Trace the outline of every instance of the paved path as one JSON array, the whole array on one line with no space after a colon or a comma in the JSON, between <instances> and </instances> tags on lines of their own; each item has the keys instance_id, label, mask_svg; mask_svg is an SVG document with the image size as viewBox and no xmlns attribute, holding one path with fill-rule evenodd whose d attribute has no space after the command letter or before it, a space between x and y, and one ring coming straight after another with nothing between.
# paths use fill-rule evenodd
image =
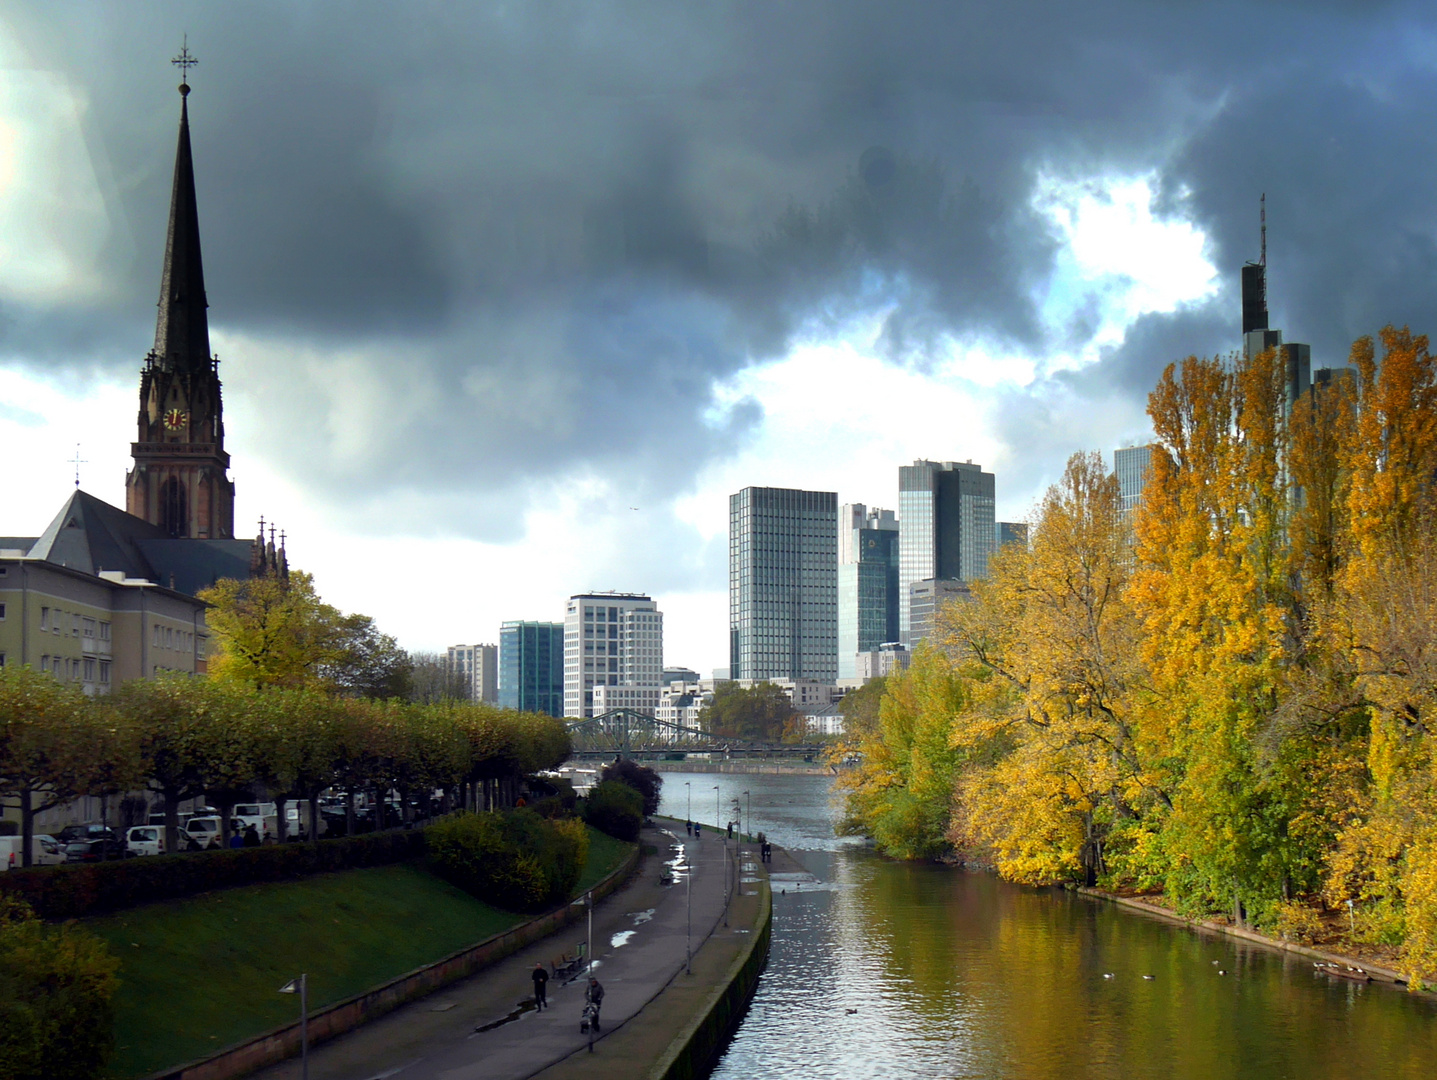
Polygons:
<instances>
[{"instance_id":1,"label":"paved path","mask_svg":"<svg viewBox=\"0 0 1437 1080\"><path fill-rule=\"evenodd\" d=\"M582 919L489 968L346 1035L310 1050L310 1077L316 1080L523 1080L579 1052L592 1063L579 1022L583 1006L583 978L566 985L549 982L549 1009L534 1011L529 971L583 940L587 929ZM690 887L694 950L722 923L725 875L734 871L733 846L711 831L695 842L669 821L644 830L643 842L658 845L660 856L647 858L638 878L597 905L593 921L595 975L604 986L603 1033L595 1049L602 1051L604 1042L685 970ZM298 1058L253 1075L264 1080L297 1080L301 1073ZM686 852L692 875L691 886L680 872L676 881L665 884L675 859ZM653 1032L654 1046L666 1047L675 1029Z\"/></svg>"}]
</instances>

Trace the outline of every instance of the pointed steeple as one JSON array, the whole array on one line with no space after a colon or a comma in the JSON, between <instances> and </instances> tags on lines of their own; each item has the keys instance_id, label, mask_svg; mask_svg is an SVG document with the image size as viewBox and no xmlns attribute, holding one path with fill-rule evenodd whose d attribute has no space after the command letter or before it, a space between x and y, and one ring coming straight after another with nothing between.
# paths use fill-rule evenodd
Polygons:
<instances>
[{"instance_id":1,"label":"pointed steeple","mask_svg":"<svg viewBox=\"0 0 1437 1080\"><path fill-rule=\"evenodd\" d=\"M180 372L206 371L212 366L207 320L207 302L204 284L193 163L187 113L188 84L183 83L178 87L183 98L155 341L153 353L155 363L164 370Z\"/></svg>"}]
</instances>

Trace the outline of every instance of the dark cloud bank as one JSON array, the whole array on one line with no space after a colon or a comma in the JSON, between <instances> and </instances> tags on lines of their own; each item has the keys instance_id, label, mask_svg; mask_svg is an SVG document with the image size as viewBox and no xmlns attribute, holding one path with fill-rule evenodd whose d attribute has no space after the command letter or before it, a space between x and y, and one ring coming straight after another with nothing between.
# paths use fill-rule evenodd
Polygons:
<instances>
[{"instance_id":1,"label":"dark cloud bank","mask_svg":"<svg viewBox=\"0 0 1437 1080\"><path fill-rule=\"evenodd\" d=\"M981 335L1038 356L1072 343L1041 326L1031 299L1049 272L1054 240L1029 207L1034 176L1158 170L1164 201L1186 200L1225 275L1224 296L1209 308L1144 319L1124 345L1067 383L1088 396L1145 394L1166 361L1236 344L1236 267L1256 253L1256 196L1268 192L1274 321L1328 363L1341 361L1352 338L1390 321L1425 329L1437 256L1430 181L1435 125L1433 20L1415 6L1364 4L1173 3L738 4L294 4L2 7L4 20L35 66L59 71L90 100L85 136L105 166L116 233L104 267L118 294L101 309L0 309L0 352L38 364L133 369L148 346L178 104L165 63L184 28L200 60L191 105L213 325L260 339L377 354L399 385L428 387L438 405L374 437L392 450L356 466L331 454L304 392L271 404L276 450L337 500L374 501L393 489L431 493L452 509L448 525L492 536L513 535L515 494L577 471L618 477L634 498L658 502L685 489L701 464L736 447L759 414L752 404L713 419L713 381L782 352L793 336L893 302L882 341L898 362L922 364L941 335Z\"/></svg>"}]
</instances>

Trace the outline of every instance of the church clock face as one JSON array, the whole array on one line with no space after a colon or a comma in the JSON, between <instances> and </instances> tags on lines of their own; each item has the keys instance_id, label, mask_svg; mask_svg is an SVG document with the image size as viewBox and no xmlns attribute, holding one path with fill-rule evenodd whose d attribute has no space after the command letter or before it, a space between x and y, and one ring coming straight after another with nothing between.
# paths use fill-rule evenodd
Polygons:
<instances>
[{"instance_id":1,"label":"church clock face","mask_svg":"<svg viewBox=\"0 0 1437 1080\"><path fill-rule=\"evenodd\" d=\"M164 426L169 430L176 431L183 427L187 419L187 415L185 411L177 408L172 408L165 413L163 419Z\"/></svg>"}]
</instances>

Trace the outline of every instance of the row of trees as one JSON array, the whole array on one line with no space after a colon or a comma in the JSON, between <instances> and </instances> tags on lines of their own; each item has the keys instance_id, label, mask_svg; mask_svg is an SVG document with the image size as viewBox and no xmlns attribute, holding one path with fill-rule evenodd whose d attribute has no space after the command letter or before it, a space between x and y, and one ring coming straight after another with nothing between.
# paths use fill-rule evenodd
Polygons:
<instances>
[{"instance_id":1,"label":"row of trees","mask_svg":"<svg viewBox=\"0 0 1437 1080\"><path fill-rule=\"evenodd\" d=\"M314 687L254 686L233 679L169 676L131 681L113 695L89 699L74 686L24 666L0 668L0 796L19 802L27 857L36 813L85 795L119 794L144 788L161 798L166 814L166 850L177 851L179 804L203 796L220 811L227 840L232 807L263 792L278 804L281 831L288 800L308 802L311 837L319 834L318 797L326 788L341 787L349 793L348 826L353 832L355 792L369 789L379 799L397 790L407 811L407 796L442 790L449 805L486 807L513 802L520 777L561 764L570 754L569 736L561 719L448 700L427 704L336 695Z\"/></svg>"},{"instance_id":2,"label":"row of trees","mask_svg":"<svg viewBox=\"0 0 1437 1080\"><path fill-rule=\"evenodd\" d=\"M909 672L889 679L878 709L854 707L847 738L865 763L848 778L850 823L899 856L926 857L947 853L991 862L1009 879L1034 883L1082 880L1163 892L1184 911L1218 911L1298 937L1314 933L1320 912L1352 906L1357 937L1399 947L1413 977L1437 972L1437 408L1437 368L1425 337L1387 328L1380 360L1371 339L1355 343L1347 375L1289 403L1280 358L1189 359L1166 370L1148 405L1157 439L1143 505L1127 521L1116 482L1096 455L1076 454L1037 511L1031 546L1000 552L971 603L952 606L940 647L919 650Z\"/></svg>"}]
</instances>

